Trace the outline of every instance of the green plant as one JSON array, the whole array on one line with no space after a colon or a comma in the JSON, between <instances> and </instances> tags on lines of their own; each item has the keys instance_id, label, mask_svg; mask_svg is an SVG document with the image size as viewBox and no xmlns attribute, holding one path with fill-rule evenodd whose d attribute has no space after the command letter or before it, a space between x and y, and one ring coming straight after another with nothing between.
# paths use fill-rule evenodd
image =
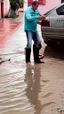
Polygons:
<instances>
[{"instance_id":1,"label":"green plant","mask_svg":"<svg viewBox=\"0 0 64 114\"><path fill-rule=\"evenodd\" d=\"M23 7L23 4L24 0L19 0L20 6L21 7Z\"/></svg>"},{"instance_id":2,"label":"green plant","mask_svg":"<svg viewBox=\"0 0 64 114\"><path fill-rule=\"evenodd\" d=\"M13 10L17 9L16 8L16 4L17 2L20 6L20 4L19 0L10 0L10 5Z\"/></svg>"}]
</instances>

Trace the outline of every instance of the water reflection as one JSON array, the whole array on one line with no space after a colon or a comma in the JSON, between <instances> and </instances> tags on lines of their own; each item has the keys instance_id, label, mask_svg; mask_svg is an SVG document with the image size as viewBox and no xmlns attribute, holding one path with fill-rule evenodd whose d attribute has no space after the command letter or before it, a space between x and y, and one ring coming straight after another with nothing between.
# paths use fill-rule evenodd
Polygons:
<instances>
[{"instance_id":1,"label":"water reflection","mask_svg":"<svg viewBox=\"0 0 64 114\"><path fill-rule=\"evenodd\" d=\"M27 87L25 91L26 91L26 95L28 99L32 106L33 104L34 107L34 111L35 109L34 114L40 114L41 112L41 104L38 97L40 90L40 76L41 78L40 69L40 65L36 65L34 66L30 66L32 67L28 66L26 67L25 80L27 84Z\"/></svg>"},{"instance_id":2,"label":"water reflection","mask_svg":"<svg viewBox=\"0 0 64 114\"><path fill-rule=\"evenodd\" d=\"M11 36L12 36L14 32L18 29L21 24L21 22L10 22L10 20L6 20L6 19L0 23L0 48L3 48L7 46L7 42L10 37ZM7 28L7 29L6 30L6 28Z\"/></svg>"}]
</instances>

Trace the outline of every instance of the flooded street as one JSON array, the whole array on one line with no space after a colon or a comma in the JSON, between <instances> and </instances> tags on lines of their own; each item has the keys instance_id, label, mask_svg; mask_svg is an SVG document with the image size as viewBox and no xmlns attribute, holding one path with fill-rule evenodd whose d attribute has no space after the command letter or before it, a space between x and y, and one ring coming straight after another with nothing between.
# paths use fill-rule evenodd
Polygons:
<instances>
[{"instance_id":1,"label":"flooded street","mask_svg":"<svg viewBox=\"0 0 64 114\"><path fill-rule=\"evenodd\" d=\"M64 114L64 54L63 47L59 46L59 49L57 46L54 48L47 46L43 43L43 46L40 52L41 53L43 53L45 57L44 57L43 61L46 63L42 64L34 64L33 57L33 53L32 51L31 59L31 63L30 65L26 65L25 62L25 50L24 50L26 43L26 39L25 34L23 28L23 23L18 29L18 31L17 32L13 34L12 38L8 40L7 46L5 48L1 48L0 51L0 58L1 56L3 60L7 60L10 59L10 61L6 61L1 64L0 65L0 114ZM40 28L39 30L39 34L41 35Z\"/></svg>"}]
</instances>

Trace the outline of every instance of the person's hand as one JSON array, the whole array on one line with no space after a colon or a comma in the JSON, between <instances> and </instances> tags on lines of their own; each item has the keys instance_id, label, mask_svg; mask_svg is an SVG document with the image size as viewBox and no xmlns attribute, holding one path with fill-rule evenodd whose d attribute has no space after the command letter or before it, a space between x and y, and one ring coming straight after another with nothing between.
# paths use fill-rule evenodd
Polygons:
<instances>
[{"instance_id":1,"label":"person's hand","mask_svg":"<svg viewBox=\"0 0 64 114\"><path fill-rule=\"evenodd\" d=\"M37 20L37 24L41 25L41 20Z\"/></svg>"},{"instance_id":2,"label":"person's hand","mask_svg":"<svg viewBox=\"0 0 64 114\"><path fill-rule=\"evenodd\" d=\"M37 19L41 20L45 19L45 18L44 14L43 16L41 16Z\"/></svg>"}]
</instances>

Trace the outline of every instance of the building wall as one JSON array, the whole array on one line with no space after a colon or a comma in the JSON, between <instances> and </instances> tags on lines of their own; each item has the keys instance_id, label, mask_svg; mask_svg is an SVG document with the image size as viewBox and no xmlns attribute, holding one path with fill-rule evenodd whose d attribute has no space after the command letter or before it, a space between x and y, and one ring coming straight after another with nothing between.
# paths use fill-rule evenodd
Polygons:
<instances>
[{"instance_id":1,"label":"building wall","mask_svg":"<svg viewBox=\"0 0 64 114\"><path fill-rule=\"evenodd\" d=\"M44 5L39 5L38 10L39 8L40 13L43 14L54 7L60 4L61 2L61 0L46 0L46 4Z\"/></svg>"},{"instance_id":2,"label":"building wall","mask_svg":"<svg viewBox=\"0 0 64 114\"><path fill-rule=\"evenodd\" d=\"M62 0L37 0L39 1L43 1L43 3L39 5L38 10L39 8L40 13L43 14L54 7L60 4ZM28 2L30 2L31 1L31 2L35 0L25 0L24 1L24 12L25 10L29 5Z\"/></svg>"},{"instance_id":3,"label":"building wall","mask_svg":"<svg viewBox=\"0 0 64 114\"><path fill-rule=\"evenodd\" d=\"M7 13L8 13L10 5L9 2L9 0L4 0L4 12L3 12L5 16Z\"/></svg>"},{"instance_id":4,"label":"building wall","mask_svg":"<svg viewBox=\"0 0 64 114\"><path fill-rule=\"evenodd\" d=\"M4 0L0 0L0 18L2 18L1 15L1 11L2 13L1 8L1 2L3 1L3 16L4 16L8 13L10 5L9 0Z\"/></svg>"},{"instance_id":5,"label":"building wall","mask_svg":"<svg viewBox=\"0 0 64 114\"><path fill-rule=\"evenodd\" d=\"M46 4L44 5L39 5L38 10L39 8L40 13L43 14L47 11L61 3L61 0L46 0ZM3 0L4 4L3 15L5 16L8 12L10 6L9 1L10 0ZM0 1L0 19L1 17L1 0ZM29 0L24 0L27 2ZM25 7L27 7L26 5Z\"/></svg>"}]
</instances>

